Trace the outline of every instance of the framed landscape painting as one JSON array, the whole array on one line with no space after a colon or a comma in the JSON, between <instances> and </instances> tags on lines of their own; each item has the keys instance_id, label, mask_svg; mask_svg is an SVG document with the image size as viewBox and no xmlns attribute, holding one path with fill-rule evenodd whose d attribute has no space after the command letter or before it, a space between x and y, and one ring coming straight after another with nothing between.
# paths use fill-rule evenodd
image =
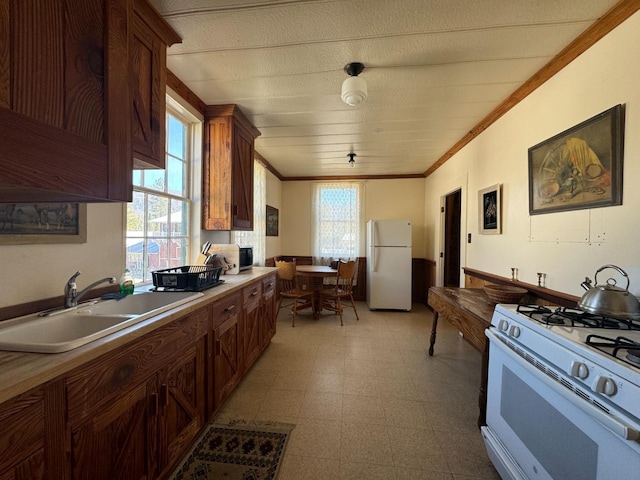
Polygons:
<instances>
[{"instance_id":1,"label":"framed landscape painting","mask_svg":"<svg viewBox=\"0 0 640 480\"><path fill-rule=\"evenodd\" d=\"M624 111L622 105L618 105L528 149L529 187L529 214L534 215L562 211L602 207L622 204L622 194Z\"/></svg>"},{"instance_id":2,"label":"framed landscape painting","mask_svg":"<svg viewBox=\"0 0 640 480\"><path fill-rule=\"evenodd\" d=\"M85 243L87 239L87 228L86 223L87 211L86 204L74 203L17 203L13 204L0 204L0 244L32 244L55 243Z\"/></svg>"}]
</instances>

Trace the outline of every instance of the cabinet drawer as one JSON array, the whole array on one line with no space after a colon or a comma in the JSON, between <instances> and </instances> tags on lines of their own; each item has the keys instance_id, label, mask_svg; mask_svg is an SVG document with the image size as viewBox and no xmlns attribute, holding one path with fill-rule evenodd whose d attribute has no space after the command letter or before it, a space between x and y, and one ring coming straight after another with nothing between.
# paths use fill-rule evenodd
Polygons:
<instances>
[{"instance_id":1,"label":"cabinet drawer","mask_svg":"<svg viewBox=\"0 0 640 480\"><path fill-rule=\"evenodd\" d=\"M95 361L72 372L66 379L67 401L69 420L73 423L111 403L126 389L134 387L164 366L167 357L195 342L206 333L207 308L204 308L146 335L139 340L102 356Z\"/></svg>"},{"instance_id":2,"label":"cabinet drawer","mask_svg":"<svg viewBox=\"0 0 640 480\"><path fill-rule=\"evenodd\" d=\"M271 275L263 280L263 294L265 297L269 297L270 295L274 294L276 287L276 277L275 275Z\"/></svg>"},{"instance_id":3,"label":"cabinet drawer","mask_svg":"<svg viewBox=\"0 0 640 480\"><path fill-rule=\"evenodd\" d=\"M216 328L241 310L241 296L239 292L214 303L212 309L213 330Z\"/></svg>"},{"instance_id":4,"label":"cabinet drawer","mask_svg":"<svg viewBox=\"0 0 640 480\"><path fill-rule=\"evenodd\" d=\"M256 282L243 289L243 304L245 309L251 309L260 303L262 292L262 282Z\"/></svg>"}]
</instances>

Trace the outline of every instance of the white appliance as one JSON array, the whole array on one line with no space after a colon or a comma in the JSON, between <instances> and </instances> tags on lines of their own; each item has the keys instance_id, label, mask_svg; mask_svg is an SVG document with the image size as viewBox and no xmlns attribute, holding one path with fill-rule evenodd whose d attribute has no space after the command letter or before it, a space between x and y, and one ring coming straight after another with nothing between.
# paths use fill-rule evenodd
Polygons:
<instances>
[{"instance_id":1,"label":"white appliance","mask_svg":"<svg viewBox=\"0 0 640 480\"><path fill-rule=\"evenodd\" d=\"M487 395L487 424L481 430L489 456L503 479L576 480L637 480L640 476L640 323L587 314L579 310L554 307L497 305L490 326L485 332L490 341Z\"/></svg>"},{"instance_id":2,"label":"white appliance","mask_svg":"<svg viewBox=\"0 0 640 480\"><path fill-rule=\"evenodd\" d=\"M367 304L370 310L380 309L411 310L411 263L412 253L411 220L369 220L367 224L367 275L366 294Z\"/></svg>"}]
</instances>

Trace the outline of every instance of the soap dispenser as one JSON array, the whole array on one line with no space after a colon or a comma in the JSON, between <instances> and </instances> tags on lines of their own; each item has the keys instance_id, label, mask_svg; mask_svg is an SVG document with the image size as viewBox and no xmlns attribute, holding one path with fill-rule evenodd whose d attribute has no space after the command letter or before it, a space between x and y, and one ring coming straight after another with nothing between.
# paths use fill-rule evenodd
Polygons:
<instances>
[{"instance_id":1,"label":"soap dispenser","mask_svg":"<svg viewBox=\"0 0 640 480\"><path fill-rule=\"evenodd\" d=\"M120 293L125 294L132 294L134 291L134 281L129 269L125 269L125 270L120 279L119 286Z\"/></svg>"}]
</instances>

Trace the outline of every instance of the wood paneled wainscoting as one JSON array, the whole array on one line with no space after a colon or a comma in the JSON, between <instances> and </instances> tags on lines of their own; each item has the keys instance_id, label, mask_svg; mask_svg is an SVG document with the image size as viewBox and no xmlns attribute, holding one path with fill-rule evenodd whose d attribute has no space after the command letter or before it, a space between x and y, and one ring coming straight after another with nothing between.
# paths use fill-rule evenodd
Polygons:
<instances>
[{"instance_id":1,"label":"wood paneled wainscoting","mask_svg":"<svg viewBox=\"0 0 640 480\"><path fill-rule=\"evenodd\" d=\"M421 258L412 258L412 302L427 305L428 289L434 285L435 277L435 261ZM358 269L356 285L354 287L354 300L359 301L366 301L366 271L367 261L366 257L358 257ZM291 261L295 259L297 265L313 265L312 256L279 255L278 258L287 261ZM265 266L270 267L275 265L275 257L268 257L265 262Z\"/></svg>"}]
</instances>

